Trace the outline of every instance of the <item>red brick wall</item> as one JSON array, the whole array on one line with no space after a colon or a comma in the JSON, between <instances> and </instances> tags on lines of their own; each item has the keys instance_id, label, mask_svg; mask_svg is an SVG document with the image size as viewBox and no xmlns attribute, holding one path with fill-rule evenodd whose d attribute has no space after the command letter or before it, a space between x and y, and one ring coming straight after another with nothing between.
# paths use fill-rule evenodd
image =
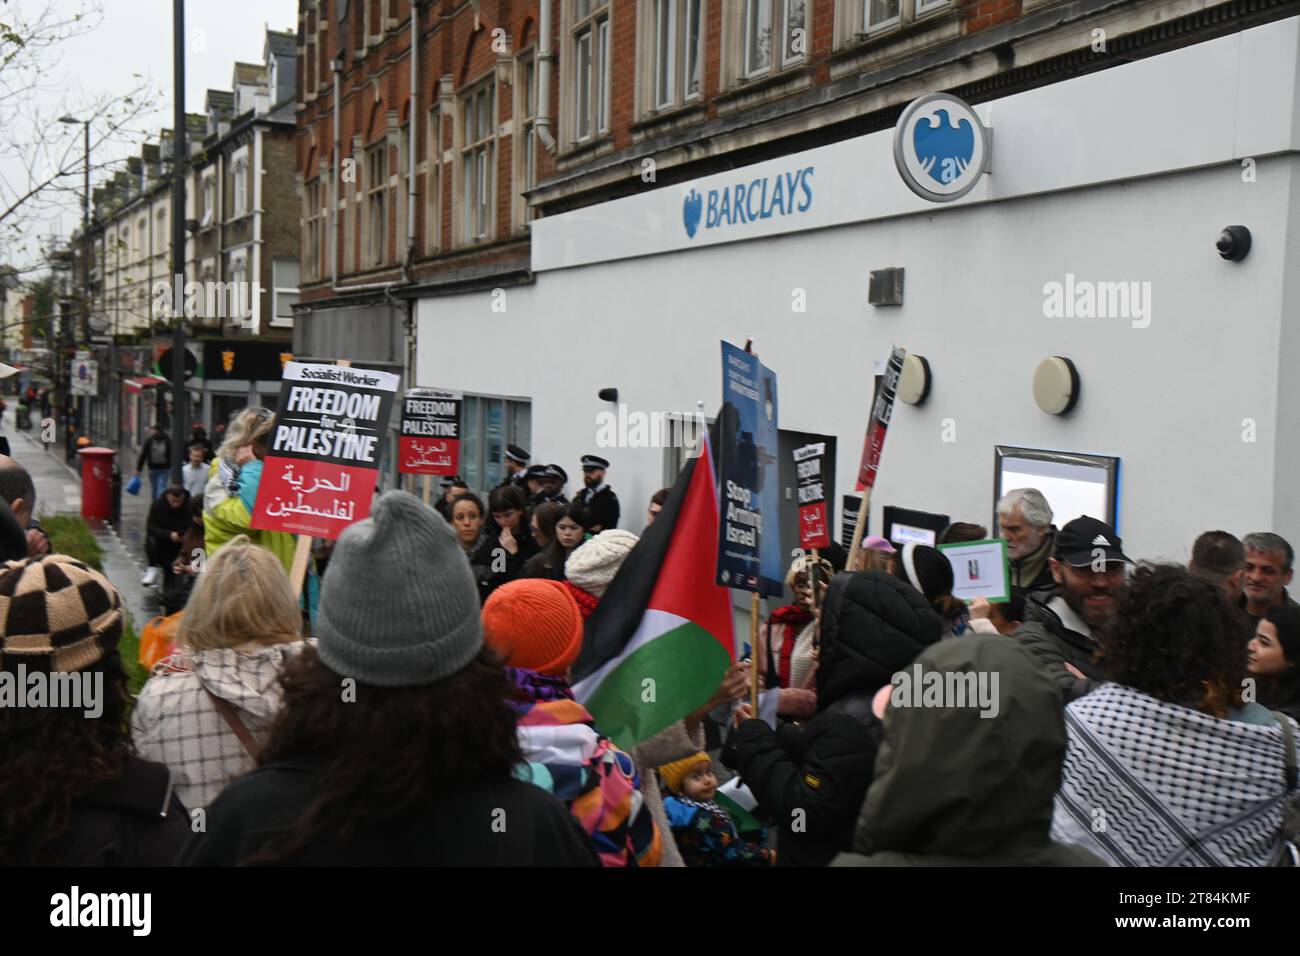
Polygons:
<instances>
[{"instance_id":1,"label":"red brick wall","mask_svg":"<svg viewBox=\"0 0 1300 956\"><path fill-rule=\"evenodd\" d=\"M502 27L508 32L511 53L536 44L541 1L552 3L553 46L558 60L552 76L549 112L554 122L552 132L559 139L559 108L562 73L561 0L481 0L478 31L474 31L474 10L462 0L435 0L421 15L419 125L415 163L439 160L427 155L427 112L437 98L442 75L451 75L457 92L491 74L499 56L492 48L492 29ZM358 33L370 0L351 3L349 41L343 55L345 71L342 81L341 158L349 158L354 134L367 146L385 133L389 109L398 109L402 124L409 121L409 0L398 0L394 14L400 23L357 64L353 55L364 40ZM611 0L611 130L614 149L630 147L635 116L636 0ZM496 239L481 255L486 261L520 255L517 248L501 250L513 236L526 245L526 232L515 230L512 222L514 136L496 139ZM416 259L425 257L427 231L435 228L440 236L440 257L454 256L458 265L466 263L467 250L453 246L452 199L455 163L442 166L441 222L427 223L426 176L417 178ZM310 142L304 131L315 128L319 155L329 157L332 146L332 90L327 88L298 114L297 169L307 181L317 175L314 163L308 168ZM808 47L816 84L828 82L834 32L835 0L810 0ZM720 89L723 5L741 0L709 0L706 12L703 88L709 116L717 116L713 101ZM1019 16L1022 0L955 0L969 34ZM341 31L332 0L320 0L321 16L330 28L317 51L321 79L333 83L329 63L337 53ZM374 271L373 281L385 280L400 267L406 237L397 233L397 204L407 203L405 182L395 191L385 268ZM360 270L365 203L352 203L356 186L344 183L344 195L350 202L354 257L340 264L341 279ZM514 87L497 82L496 122L498 126L512 122ZM542 182L557 172L555 158L537 145L537 179ZM457 109L443 114L443 148L451 148ZM364 152L357 155L358 181L364 183ZM398 169L398 152L390 152L390 170ZM305 300L329 294L318 290L304 293ZM438 267L436 263L421 263L416 273ZM338 245L340 260L347 246L340 234ZM378 82L379 100L376 104L372 81Z\"/></svg>"}]
</instances>

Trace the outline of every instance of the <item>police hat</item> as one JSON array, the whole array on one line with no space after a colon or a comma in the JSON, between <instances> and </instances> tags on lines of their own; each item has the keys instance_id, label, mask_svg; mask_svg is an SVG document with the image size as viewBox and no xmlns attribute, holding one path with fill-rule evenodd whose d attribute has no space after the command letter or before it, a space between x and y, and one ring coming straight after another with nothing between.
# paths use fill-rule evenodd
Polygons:
<instances>
[{"instance_id":1,"label":"police hat","mask_svg":"<svg viewBox=\"0 0 1300 956\"><path fill-rule=\"evenodd\" d=\"M541 476L545 478L557 478L563 483L567 482L567 474L562 467L557 464L548 464Z\"/></svg>"},{"instance_id":2,"label":"police hat","mask_svg":"<svg viewBox=\"0 0 1300 956\"><path fill-rule=\"evenodd\" d=\"M523 476L524 480L540 480L546 476L547 466L539 464L528 467Z\"/></svg>"},{"instance_id":3,"label":"police hat","mask_svg":"<svg viewBox=\"0 0 1300 956\"><path fill-rule=\"evenodd\" d=\"M581 466L583 470L606 469L609 467L609 463L606 459L593 455L586 455L581 460Z\"/></svg>"},{"instance_id":4,"label":"police hat","mask_svg":"<svg viewBox=\"0 0 1300 956\"><path fill-rule=\"evenodd\" d=\"M511 444L506 447L505 457L522 465L528 465L530 457L529 452L513 444Z\"/></svg>"}]
</instances>

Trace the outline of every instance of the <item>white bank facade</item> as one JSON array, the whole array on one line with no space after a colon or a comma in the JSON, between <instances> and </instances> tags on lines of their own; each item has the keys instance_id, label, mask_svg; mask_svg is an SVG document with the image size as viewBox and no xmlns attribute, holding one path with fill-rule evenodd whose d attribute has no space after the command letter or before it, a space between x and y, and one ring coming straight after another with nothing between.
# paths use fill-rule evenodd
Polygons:
<instances>
[{"instance_id":1,"label":"white bank facade","mask_svg":"<svg viewBox=\"0 0 1300 956\"><path fill-rule=\"evenodd\" d=\"M1205 529L1274 530L1300 544L1300 235L1300 19L1293 18L976 106L992 137L989 170L968 194L950 203L931 203L907 188L895 164L892 129L751 166L537 221L533 224L533 284L500 292L424 299L418 303L416 384L513 399L527 408L533 460L562 464L578 488L580 455L597 452L613 462L607 478L624 504L622 526L640 532L648 498L663 482L673 451L656 447L601 447L601 414L618 411L597 390L615 387L628 413L715 413L721 401L720 339L753 346L778 378L781 429L835 438L835 536L842 495L851 494L872 398L874 369L896 343L929 362L933 386L922 405L896 405L872 502L871 533L881 528L881 509L889 504L990 524L996 445L1118 457L1118 524L1131 556L1185 561L1194 536ZM1031 389L1035 368L1050 355L1070 358L1080 379L1078 403L1064 416L1042 412ZM1125 315L1052 306L1088 283L1124 283L1133 293ZM906 270L901 306L868 305L868 273L894 267ZM1229 224L1248 227L1253 244L1242 261L1221 259L1214 241Z\"/></svg>"}]
</instances>

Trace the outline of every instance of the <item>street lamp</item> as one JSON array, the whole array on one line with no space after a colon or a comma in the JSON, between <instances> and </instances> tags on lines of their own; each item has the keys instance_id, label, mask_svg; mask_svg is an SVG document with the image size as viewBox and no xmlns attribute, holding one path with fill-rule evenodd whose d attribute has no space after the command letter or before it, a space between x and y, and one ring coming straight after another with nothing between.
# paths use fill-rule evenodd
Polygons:
<instances>
[{"instance_id":1,"label":"street lamp","mask_svg":"<svg viewBox=\"0 0 1300 956\"><path fill-rule=\"evenodd\" d=\"M84 248L83 263L83 284L82 293L83 301L81 335L84 340L88 337L88 323L91 293L90 285L89 226L90 191L90 120L80 120L70 115L65 115L59 118L58 122L68 125L84 125L84 187L82 201L83 218L81 235ZM70 460L72 453L74 428L70 417L65 413L65 423L66 455ZM84 429L88 416L89 398L83 397L80 419ZM66 379L68 391L64 396L65 410L71 399L70 389L71 379L70 369Z\"/></svg>"}]
</instances>

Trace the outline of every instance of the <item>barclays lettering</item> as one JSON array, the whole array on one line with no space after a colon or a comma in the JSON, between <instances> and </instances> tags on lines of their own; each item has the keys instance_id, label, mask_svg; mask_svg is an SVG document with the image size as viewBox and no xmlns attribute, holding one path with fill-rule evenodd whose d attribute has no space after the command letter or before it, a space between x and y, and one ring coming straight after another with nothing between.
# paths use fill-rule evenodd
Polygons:
<instances>
[{"instance_id":1,"label":"barclays lettering","mask_svg":"<svg viewBox=\"0 0 1300 956\"><path fill-rule=\"evenodd\" d=\"M775 214L786 215L805 212L811 207L813 199L812 180L815 167L808 167L711 190L707 193L707 202L693 188L683 202L683 223L688 236L693 239L703 219L704 228L708 229L754 222L770 218Z\"/></svg>"}]
</instances>

